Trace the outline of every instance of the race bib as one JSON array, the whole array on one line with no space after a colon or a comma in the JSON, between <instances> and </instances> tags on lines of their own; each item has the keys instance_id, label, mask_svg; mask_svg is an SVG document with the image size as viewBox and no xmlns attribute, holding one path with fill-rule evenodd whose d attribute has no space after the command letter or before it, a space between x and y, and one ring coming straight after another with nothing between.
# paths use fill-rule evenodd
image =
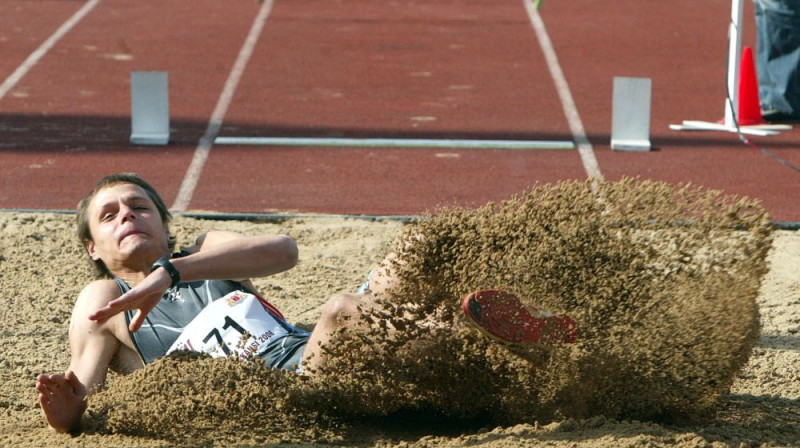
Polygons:
<instances>
[{"instance_id":1,"label":"race bib","mask_svg":"<svg viewBox=\"0 0 800 448\"><path fill-rule=\"evenodd\" d=\"M177 350L187 350L207 353L213 357L236 356L244 360L263 353L271 342L289 333L288 324L268 311L255 295L241 291L235 291L213 302L201 311L184 329L179 337L168 350L167 354Z\"/></svg>"}]
</instances>

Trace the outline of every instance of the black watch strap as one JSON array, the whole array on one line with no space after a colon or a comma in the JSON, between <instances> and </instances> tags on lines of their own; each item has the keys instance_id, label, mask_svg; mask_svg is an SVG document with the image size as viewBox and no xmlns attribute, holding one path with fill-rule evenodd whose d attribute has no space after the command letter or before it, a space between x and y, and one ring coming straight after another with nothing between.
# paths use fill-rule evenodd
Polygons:
<instances>
[{"instance_id":1,"label":"black watch strap","mask_svg":"<svg viewBox=\"0 0 800 448\"><path fill-rule=\"evenodd\" d=\"M172 281L170 287L174 287L178 283L180 282L180 274L174 266L167 257L162 257L155 262L151 268L151 272L161 267L165 269L169 275Z\"/></svg>"}]
</instances>

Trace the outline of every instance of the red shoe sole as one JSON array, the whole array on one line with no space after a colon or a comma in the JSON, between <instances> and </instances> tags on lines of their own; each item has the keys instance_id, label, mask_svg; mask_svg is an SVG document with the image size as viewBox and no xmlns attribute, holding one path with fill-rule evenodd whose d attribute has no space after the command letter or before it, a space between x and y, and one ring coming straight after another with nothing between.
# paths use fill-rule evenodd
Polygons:
<instances>
[{"instance_id":1,"label":"red shoe sole","mask_svg":"<svg viewBox=\"0 0 800 448\"><path fill-rule=\"evenodd\" d=\"M546 312L536 313L545 315L541 317L532 315L530 310L539 311L534 307L526 307L513 293L496 290L480 290L467 295L462 302L462 309L471 322L480 330L489 336L502 342L514 344L524 343L531 344L540 342L557 343L574 343L577 337L576 324L570 317L563 315L550 315Z\"/></svg>"}]
</instances>

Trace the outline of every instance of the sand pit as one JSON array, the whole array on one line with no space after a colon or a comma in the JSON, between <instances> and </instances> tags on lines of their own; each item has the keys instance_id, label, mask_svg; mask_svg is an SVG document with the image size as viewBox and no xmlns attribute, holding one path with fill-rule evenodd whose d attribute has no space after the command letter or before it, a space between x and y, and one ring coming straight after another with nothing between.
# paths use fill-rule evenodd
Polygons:
<instances>
[{"instance_id":1,"label":"sand pit","mask_svg":"<svg viewBox=\"0 0 800 448\"><path fill-rule=\"evenodd\" d=\"M690 187L679 190L661 184L628 182L601 186L599 203L587 184L544 186L509 203L473 210L451 210L415 225L320 216L265 223L176 219L172 227L182 246L203 231L222 228L247 233L287 233L299 242L302 260L294 270L255 283L294 323L312 325L324 300L337 291L353 291L390 248L400 248L403 263L393 269L408 282L385 297L387 308L381 311L405 329L400 338L379 333L349 338L331 349L342 361L312 381L252 364L193 357L167 358L129 376L110 376L107 387L89 401L93 429L77 436L49 434L39 413L34 386L36 374L63 370L69 359L66 332L73 301L92 274L75 240L72 215L0 213L1 358L0 446L276 446L526 446L799 446L800 438L800 235L786 231L771 232L758 205ZM472 289L486 286L508 288L550 310L572 314L579 323L580 342L570 346L515 348L493 344L465 324L457 310L459 297ZM432 312L446 325L431 326L418 318ZM402 234L423 235L409 245L398 243Z\"/></svg>"}]
</instances>

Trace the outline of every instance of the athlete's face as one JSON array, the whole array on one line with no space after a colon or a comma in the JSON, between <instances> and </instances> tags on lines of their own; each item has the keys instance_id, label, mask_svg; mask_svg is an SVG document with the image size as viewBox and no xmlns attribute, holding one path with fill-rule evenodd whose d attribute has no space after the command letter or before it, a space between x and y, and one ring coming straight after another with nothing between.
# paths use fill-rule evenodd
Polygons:
<instances>
[{"instance_id":1,"label":"athlete's face","mask_svg":"<svg viewBox=\"0 0 800 448\"><path fill-rule=\"evenodd\" d=\"M92 200L87 210L90 229L93 241L87 243L87 251L94 260L102 260L110 269L117 264L129 261L149 263L168 253L168 231L155 205L145 190L134 184L122 183L109 186L99 191Z\"/></svg>"}]
</instances>

